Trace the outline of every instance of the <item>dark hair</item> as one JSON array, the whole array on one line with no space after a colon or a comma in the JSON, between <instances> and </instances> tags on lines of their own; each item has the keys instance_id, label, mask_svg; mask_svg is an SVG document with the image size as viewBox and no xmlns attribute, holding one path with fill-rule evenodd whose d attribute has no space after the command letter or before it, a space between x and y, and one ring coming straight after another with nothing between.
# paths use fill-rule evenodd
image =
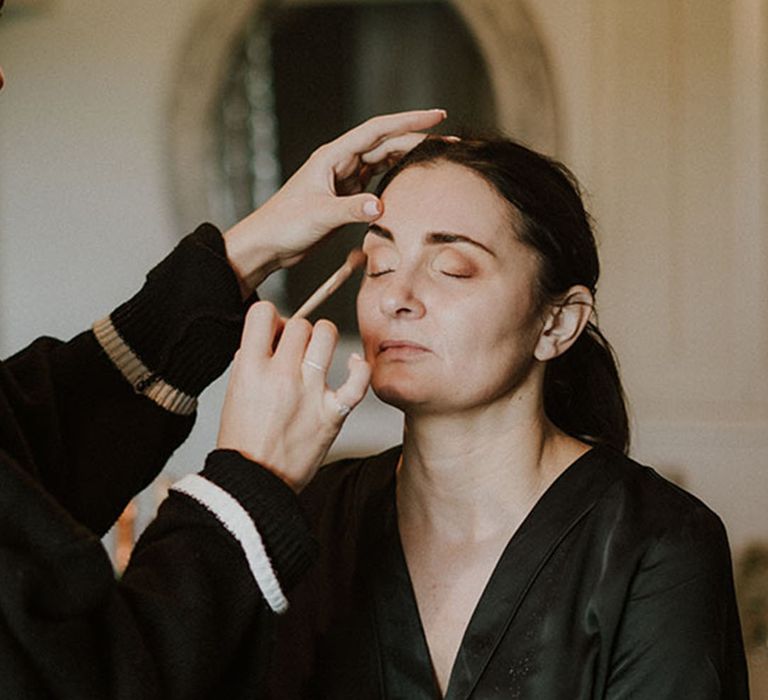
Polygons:
<instances>
[{"instance_id":1,"label":"dark hair","mask_svg":"<svg viewBox=\"0 0 768 700\"><path fill-rule=\"evenodd\" d=\"M481 176L514 207L517 233L520 240L536 252L540 262L537 296L541 304L555 302L573 285L584 285L595 295L599 271L599 262L590 219L583 205L578 183L570 171L562 164L509 139L493 137L489 138L463 138L456 142L438 138L428 138L410 152L385 174L377 188L379 196L397 174L409 167L444 161L465 166ZM549 419L564 432L592 444L607 444L625 453L629 446L629 424L624 394L613 349L592 320L567 352L547 363L544 384L544 408Z\"/></svg>"}]
</instances>

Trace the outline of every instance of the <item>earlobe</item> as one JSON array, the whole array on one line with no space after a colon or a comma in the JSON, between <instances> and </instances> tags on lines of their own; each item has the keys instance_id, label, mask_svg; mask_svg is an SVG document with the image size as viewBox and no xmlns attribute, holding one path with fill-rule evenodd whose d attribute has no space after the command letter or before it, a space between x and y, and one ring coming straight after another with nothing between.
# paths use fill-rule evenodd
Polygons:
<instances>
[{"instance_id":1,"label":"earlobe","mask_svg":"<svg viewBox=\"0 0 768 700\"><path fill-rule=\"evenodd\" d=\"M548 307L541 332L534 353L535 357L540 361L546 361L551 360L561 355L569 349L578 338L586 326L592 313L594 305L594 297L587 287L577 285L570 288L560 301L552 304Z\"/></svg>"}]
</instances>

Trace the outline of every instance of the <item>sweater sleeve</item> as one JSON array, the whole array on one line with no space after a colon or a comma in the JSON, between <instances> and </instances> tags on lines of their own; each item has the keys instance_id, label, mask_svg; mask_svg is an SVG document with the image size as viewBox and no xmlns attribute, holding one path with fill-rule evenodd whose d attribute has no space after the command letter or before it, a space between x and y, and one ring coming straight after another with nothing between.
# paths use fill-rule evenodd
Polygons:
<instances>
[{"instance_id":1,"label":"sweater sleeve","mask_svg":"<svg viewBox=\"0 0 768 700\"><path fill-rule=\"evenodd\" d=\"M0 621L0 670L4 697L81 699L96 698L192 699L217 695L222 688L250 688L268 654L273 613L260 588L244 543L211 507L178 490L172 490L155 519L139 541L123 577L117 581L99 540L77 522L4 453L0 453ZM230 486L217 476L219 468L235 471L234 481L243 482L226 493L239 504L255 529L265 534L263 552L282 591L286 593L312 557L313 542L294 495L276 478L238 455L213 453L200 477L224 491ZM241 667L238 661L246 656L255 666Z\"/></svg>"},{"instance_id":2,"label":"sweater sleeve","mask_svg":"<svg viewBox=\"0 0 768 700\"><path fill-rule=\"evenodd\" d=\"M131 497L151 482L192 428L198 393L225 370L237 348L248 301L242 302L237 281L228 263L220 232L206 223L180 242L172 253L148 274L145 284L137 294L89 331L65 343L49 338L41 339L0 365L0 446L36 479L79 521L100 535L107 531Z\"/></svg>"},{"instance_id":3,"label":"sweater sleeve","mask_svg":"<svg viewBox=\"0 0 768 700\"><path fill-rule=\"evenodd\" d=\"M258 466L234 450L216 450L208 456L205 468L200 474L189 475L173 486L172 490L187 495L208 511L231 535L240 545L252 574L266 602L275 613L285 612L288 605L284 590L292 588L309 565L316 552L315 542L306 535L310 529L295 493L275 474ZM305 533L305 537L297 538L296 533Z\"/></svg>"},{"instance_id":4,"label":"sweater sleeve","mask_svg":"<svg viewBox=\"0 0 768 700\"><path fill-rule=\"evenodd\" d=\"M109 317L95 325L94 332L109 356L136 390L172 412L183 414L194 411L198 394L227 368L239 345L246 310L255 299L255 295L243 302L239 286L227 258L223 239L217 228L204 223L192 234L183 239L173 252L150 272L140 292L112 312Z\"/></svg>"}]
</instances>

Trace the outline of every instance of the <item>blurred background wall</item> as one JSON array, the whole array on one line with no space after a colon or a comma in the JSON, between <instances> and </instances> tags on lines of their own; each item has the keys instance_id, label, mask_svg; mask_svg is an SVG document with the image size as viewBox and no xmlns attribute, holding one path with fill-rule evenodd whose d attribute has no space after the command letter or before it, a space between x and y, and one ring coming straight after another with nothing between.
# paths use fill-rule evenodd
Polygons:
<instances>
[{"instance_id":1,"label":"blurred background wall","mask_svg":"<svg viewBox=\"0 0 768 700\"><path fill-rule=\"evenodd\" d=\"M582 181L597 226L604 272L598 298L601 325L619 354L634 419L633 455L684 484L723 516L737 555L752 541L768 540L768 239L766 229L768 138L768 3L761 0L436 0L402 5L446 5L463 26L486 71L476 77L493 124L563 159ZM8 0L0 26L0 61L8 77L0 101L0 350L4 357L41 334L71 337L139 287L145 274L197 221L209 218L224 227L236 215L230 171L220 169L226 134L221 101L236 97L232 71L248 54L244 36L283 8L333 5L342 13L379 1L261 3L254 0L134 0ZM379 72L408 36L395 25L384 45L370 39L353 55L358 111L432 105L433 94L399 94L397 74ZM399 419L371 398L345 428L336 453L374 449L398 441ZM173 457L171 476L197 469L214 442L223 381L207 391L192 439ZM323 115L337 114L338 95L306 93ZM349 110L328 121L334 134L359 114ZM296 123L302 91L295 91L288 108ZM348 49L343 35L334 37L329 55ZM422 61L435 41L424 41L412 65ZM281 51L291 53L290 28L281 35ZM266 130L261 146L282 147ZM140 508L145 519L154 507L154 496ZM311 37L320 50L324 44L320 29ZM280 298L285 280L270 290ZM272 85L274 100L287 93ZM309 39L296 36L296 51ZM298 163L309 151L290 156ZM288 81L295 87L306 75Z\"/></svg>"}]
</instances>

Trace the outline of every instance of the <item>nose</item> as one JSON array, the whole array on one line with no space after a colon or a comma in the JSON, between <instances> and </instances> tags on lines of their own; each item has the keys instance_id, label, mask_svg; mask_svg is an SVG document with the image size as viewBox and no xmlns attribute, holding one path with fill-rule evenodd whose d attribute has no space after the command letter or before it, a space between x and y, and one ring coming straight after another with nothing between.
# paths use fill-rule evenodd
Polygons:
<instances>
[{"instance_id":1,"label":"nose","mask_svg":"<svg viewBox=\"0 0 768 700\"><path fill-rule=\"evenodd\" d=\"M416 290L412 276L394 272L388 276L387 285L380 298L380 308L383 314L392 318L413 319L421 318L425 312L425 305Z\"/></svg>"}]
</instances>

